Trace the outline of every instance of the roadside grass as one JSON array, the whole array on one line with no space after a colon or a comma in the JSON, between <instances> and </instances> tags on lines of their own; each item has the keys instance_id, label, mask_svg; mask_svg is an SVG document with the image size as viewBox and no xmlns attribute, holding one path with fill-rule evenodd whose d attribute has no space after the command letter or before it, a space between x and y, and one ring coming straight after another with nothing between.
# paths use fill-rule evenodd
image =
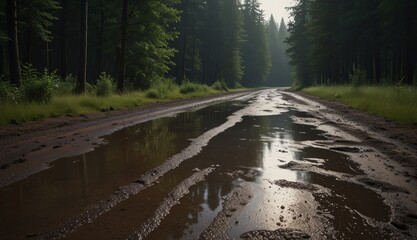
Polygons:
<instances>
[{"instance_id":1,"label":"roadside grass","mask_svg":"<svg viewBox=\"0 0 417 240\"><path fill-rule=\"evenodd\" d=\"M75 115L94 112L106 111L112 109L121 109L141 106L159 102L165 102L180 99L186 99L196 97L206 96L221 93L222 91L216 90L206 85L198 84L188 84L179 86L175 84L170 86L162 84L143 92L139 91L122 94L111 94L104 96L97 96L92 94L88 94L79 96L73 95L53 96L50 102L46 103L28 102L15 103L8 101L0 101L0 125L12 123L20 123L42 119L67 115Z\"/></svg>"},{"instance_id":2,"label":"roadside grass","mask_svg":"<svg viewBox=\"0 0 417 240\"><path fill-rule=\"evenodd\" d=\"M360 109L374 114L379 115L406 125L417 125L417 87L399 85L397 86L364 86L356 87L348 85L342 86L316 86L302 89L303 93L341 102L354 108Z\"/></svg>"}]
</instances>

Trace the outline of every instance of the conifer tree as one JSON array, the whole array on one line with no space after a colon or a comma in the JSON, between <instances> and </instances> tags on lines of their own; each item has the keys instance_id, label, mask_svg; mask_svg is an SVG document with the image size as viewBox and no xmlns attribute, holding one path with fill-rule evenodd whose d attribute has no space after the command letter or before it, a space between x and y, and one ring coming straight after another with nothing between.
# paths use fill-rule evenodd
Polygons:
<instances>
[{"instance_id":1,"label":"conifer tree","mask_svg":"<svg viewBox=\"0 0 417 240\"><path fill-rule=\"evenodd\" d=\"M248 87L260 86L265 84L271 67L271 62L269 52L269 47L267 43L266 28L263 17L263 13L260 9L260 5L258 0L245 0L243 6L243 17L245 36L245 40L242 49L244 68L243 84Z\"/></svg>"}]
</instances>

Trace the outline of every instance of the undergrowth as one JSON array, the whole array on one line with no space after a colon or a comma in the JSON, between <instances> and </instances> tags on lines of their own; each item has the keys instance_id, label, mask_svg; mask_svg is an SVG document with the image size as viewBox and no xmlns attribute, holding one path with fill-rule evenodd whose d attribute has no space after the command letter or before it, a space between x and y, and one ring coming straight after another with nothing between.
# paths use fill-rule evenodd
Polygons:
<instances>
[{"instance_id":1,"label":"undergrowth","mask_svg":"<svg viewBox=\"0 0 417 240\"><path fill-rule=\"evenodd\" d=\"M92 112L103 111L107 111L111 109L120 109L134 107L159 102L203 96L219 93L224 90L215 89L206 85L188 82L178 85L171 79L157 79L152 82L150 89L143 91L132 91L122 94L117 94L113 78L105 73L102 73L94 86L88 83L86 87L87 91L85 95L73 95L73 91L76 81L75 77L69 76L63 80L59 79L55 72L49 72L45 71L41 74L35 70L28 66L25 73L24 80L21 88L17 88L0 80L0 125L11 123L19 123L41 119L66 115L74 115Z\"/></svg>"},{"instance_id":2,"label":"undergrowth","mask_svg":"<svg viewBox=\"0 0 417 240\"><path fill-rule=\"evenodd\" d=\"M417 125L417 87L398 84L397 86L362 86L360 87L347 85L345 86L319 86L306 88L302 90L302 92L324 98L338 101L358 109L361 109L371 113L385 117L388 119L394 120L404 124L413 125Z\"/></svg>"}]
</instances>

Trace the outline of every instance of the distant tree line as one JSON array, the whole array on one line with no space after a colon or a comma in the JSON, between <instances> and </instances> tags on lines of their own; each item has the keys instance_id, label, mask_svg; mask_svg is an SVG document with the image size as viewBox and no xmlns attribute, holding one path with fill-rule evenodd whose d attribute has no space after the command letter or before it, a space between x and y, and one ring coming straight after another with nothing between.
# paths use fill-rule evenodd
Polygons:
<instances>
[{"instance_id":1,"label":"distant tree line","mask_svg":"<svg viewBox=\"0 0 417 240\"><path fill-rule=\"evenodd\" d=\"M412 0L299 0L295 6L291 8L294 21L289 24L288 52L296 79L302 85L309 85L318 83L335 84L342 84L354 82L354 84L368 84L395 83L412 84L417 82L417 1Z\"/></svg>"},{"instance_id":2,"label":"distant tree line","mask_svg":"<svg viewBox=\"0 0 417 240\"><path fill-rule=\"evenodd\" d=\"M7 0L0 2L0 77L19 87L22 81L21 67L28 64L38 69L56 70L62 79L72 75L76 80L74 90L78 93L85 93L86 83L94 83L103 71L111 75L116 79L117 88L121 93L128 87L134 89L147 89L155 79L174 78L177 83L187 81L210 84L220 80L230 87L241 85L250 87L265 85L275 86L282 85L289 85L289 61L285 55L286 45L283 40L288 36L286 25L283 21L278 25L272 17L269 22L265 22L257 0L177 0L124 0L120 1L100 0Z\"/></svg>"}]
</instances>

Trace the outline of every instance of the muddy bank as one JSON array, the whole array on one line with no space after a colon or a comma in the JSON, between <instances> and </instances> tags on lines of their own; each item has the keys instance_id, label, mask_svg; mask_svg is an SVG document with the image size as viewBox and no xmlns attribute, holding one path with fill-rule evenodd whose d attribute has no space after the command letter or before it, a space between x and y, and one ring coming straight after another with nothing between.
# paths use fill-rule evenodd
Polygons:
<instances>
[{"instance_id":1,"label":"muddy bank","mask_svg":"<svg viewBox=\"0 0 417 240\"><path fill-rule=\"evenodd\" d=\"M379 116L373 115L340 103L339 102L327 100L301 93L287 92L284 94L297 103L308 106L312 114L316 116L320 116L327 120L326 124L333 125L354 135L363 141L366 145L371 146L376 148L388 156L394 161L401 163L404 167L409 167L409 172L403 173L411 178L417 179L417 127L413 126L406 126Z\"/></svg>"},{"instance_id":2,"label":"muddy bank","mask_svg":"<svg viewBox=\"0 0 417 240\"><path fill-rule=\"evenodd\" d=\"M169 102L136 108L97 113L88 114L77 116L68 116L15 125L10 125L0 126L0 150L2 153L0 157L0 186L5 186L17 181L21 180L31 175L49 168L49 164L55 160L60 158L76 156L93 150L98 146L105 143L102 137L117 131L137 124L172 115L185 111L192 111L213 104L231 100L240 97L256 93L248 91L246 92L230 93L207 97Z\"/></svg>"},{"instance_id":3,"label":"muddy bank","mask_svg":"<svg viewBox=\"0 0 417 240\"><path fill-rule=\"evenodd\" d=\"M324 122L323 126L335 127L352 135L365 145L373 149L366 150L362 150L349 146L350 143L338 140L335 141L336 144L341 142L349 145L342 147L333 147L335 151L353 152L365 160L373 151L374 159L378 159L378 164L367 166L371 171L367 174L372 175L372 172L378 172L377 168L384 168L395 177L383 181L375 180L384 178L381 174L375 175L370 179L367 177L359 177L356 182L381 193L391 204L394 211L390 219L391 227L396 228L404 233L404 239L413 236L417 236L417 221L415 217L417 198L416 192L417 186L417 128L410 126L405 126L389 120L364 112L334 101L326 100L300 93L287 92L283 94L297 105L303 106L308 112L316 117L321 118Z\"/></svg>"}]
</instances>

